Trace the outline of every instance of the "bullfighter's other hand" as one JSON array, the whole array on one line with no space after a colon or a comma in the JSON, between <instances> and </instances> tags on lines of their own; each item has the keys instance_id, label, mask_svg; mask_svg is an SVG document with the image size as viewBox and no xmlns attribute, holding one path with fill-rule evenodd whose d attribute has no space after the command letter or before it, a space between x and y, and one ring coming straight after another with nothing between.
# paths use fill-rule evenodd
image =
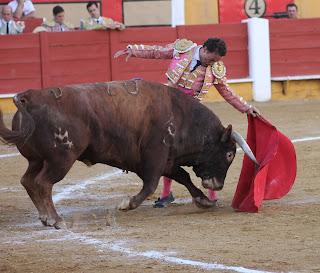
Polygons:
<instances>
[{"instance_id":1,"label":"bullfighter's other hand","mask_svg":"<svg viewBox=\"0 0 320 273\"><path fill-rule=\"evenodd\" d=\"M127 55L126 60L127 62L128 60L132 55L132 52L130 48L126 48L128 49L118 51L114 54L114 58L117 58L123 55Z\"/></svg>"},{"instance_id":2,"label":"bullfighter's other hand","mask_svg":"<svg viewBox=\"0 0 320 273\"><path fill-rule=\"evenodd\" d=\"M256 106L250 105L250 107L247 111L246 113L253 116L254 117L260 116L261 115L260 111L255 107Z\"/></svg>"}]
</instances>

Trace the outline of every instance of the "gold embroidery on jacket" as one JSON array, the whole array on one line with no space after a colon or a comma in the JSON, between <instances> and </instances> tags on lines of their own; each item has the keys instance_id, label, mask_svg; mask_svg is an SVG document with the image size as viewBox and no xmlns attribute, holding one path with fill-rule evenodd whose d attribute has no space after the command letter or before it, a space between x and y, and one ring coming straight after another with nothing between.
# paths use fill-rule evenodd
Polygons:
<instances>
[{"instance_id":1,"label":"gold embroidery on jacket","mask_svg":"<svg viewBox=\"0 0 320 273\"><path fill-rule=\"evenodd\" d=\"M178 84L177 83L184 72L192 60L193 52L193 50L189 51L186 57L178 61L174 69L169 68L167 72L166 71L166 75L170 81L174 84Z\"/></svg>"},{"instance_id":2,"label":"gold embroidery on jacket","mask_svg":"<svg viewBox=\"0 0 320 273\"><path fill-rule=\"evenodd\" d=\"M212 68L212 72L214 76L218 79L223 79L221 78L225 77L226 73L226 67L225 67L223 62L222 61L218 61L214 63L213 62Z\"/></svg>"},{"instance_id":3,"label":"gold embroidery on jacket","mask_svg":"<svg viewBox=\"0 0 320 273\"><path fill-rule=\"evenodd\" d=\"M195 47L196 45L193 41L185 39L177 39L174 44L174 48L177 52L181 53L185 53Z\"/></svg>"}]
</instances>

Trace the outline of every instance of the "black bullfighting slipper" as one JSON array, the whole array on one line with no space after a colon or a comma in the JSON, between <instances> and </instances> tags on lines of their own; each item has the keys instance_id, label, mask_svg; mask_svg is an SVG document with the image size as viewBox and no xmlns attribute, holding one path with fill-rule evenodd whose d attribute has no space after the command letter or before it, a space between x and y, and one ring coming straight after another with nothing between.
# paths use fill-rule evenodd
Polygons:
<instances>
[{"instance_id":1,"label":"black bullfighting slipper","mask_svg":"<svg viewBox=\"0 0 320 273\"><path fill-rule=\"evenodd\" d=\"M155 208L163 208L167 206L175 200L175 199L173 195L171 191L170 194L167 196L163 198L158 198L157 202L156 200L153 206Z\"/></svg>"}]
</instances>

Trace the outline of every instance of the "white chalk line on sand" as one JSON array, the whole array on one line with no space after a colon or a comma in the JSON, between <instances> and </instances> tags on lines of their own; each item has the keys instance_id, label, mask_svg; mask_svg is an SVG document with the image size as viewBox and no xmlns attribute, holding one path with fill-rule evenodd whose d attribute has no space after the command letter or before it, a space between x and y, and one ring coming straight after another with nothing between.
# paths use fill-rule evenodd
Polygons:
<instances>
[{"instance_id":1,"label":"white chalk line on sand","mask_svg":"<svg viewBox=\"0 0 320 273\"><path fill-rule=\"evenodd\" d=\"M304 142L311 141L315 141L320 140L320 136L318 137L307 137L295 139L291 140L293 144L294 143ZM21 154L19 153L10 153L6 154L0 154L0 159L3 158L8 158L18 156ZM241 151L240 147L239 149L238 147L237 151Z\"/></svg>"},{"instance_id":2,"label":"white chalk line on sand","mask_svg":"<svg viewBox=\"0 0 320 273\"><path fill-rule=\"evenodd\" d=\"M18 156L21 154L19 153L11 153L9 154L0 154L0 158L8 158Z\"/></svg>"},{"instance_id":3,"label":"white chalk line on sand","mask_svg":"<svg viewBox=\"0 0 320 273\"><path fill-rule=\"evenodd\" d=\"M222 264L214 263L209 263L170 256L161 252L152 250L151 251L139 252L123 246L123 244L114 242L112 243L106 242L90 237L91 236L80 235L71 231L67 231L69 236L65 236L60 240L71 240L79 242L79 241L87 245L91 245L103 251L107 250L110 251L110 250L131 256L148 258L174 264L182 265L191 266L207 270L222 270L238 272L243 273L272 273L272 272L249 269L244 267L228 266ZM117 170L110 173L98 176L82 181L78 187L78 185L70 186L65 190L58 194L53 197L54 202L58 202L66 198L69 193L75 191L79 189L83 189L92 184L98 181L110 178L113 176L118 176L123 172L119 170Z\"/></svg>"},{"instance_id":4,"label":"white chalk line on sand","mask_svg":"<svg viewBox=\"0 0 320 273\"><path fill-rule=\"evenodd\" d=\"M79 190L84 189L88 186L95 183L95 182L103 180L108 179L114 176L118 176L123 173L122 172L122 171L118 169L117 169L107 173L101 175L95 176L91 178L77 182L74 182L77 184L67 187L60 192L54 195L53 197L53 201L56 203L64 199L70 195L71 193Z\"/></svg>"},{"instance_id":5,"label":"white chalk line on sand","mask_svg":"<svg viewBox=\"0 0 320 273\"><path fill-rule=\"evenodd\" d=\"M110 251L119 252L123 254L126 254L130 257L142 257L165 262L173 264L196 267L200 269L209 270L221 270L238 272L243 273L273 273L273 272L257 270L244 268L245 267L227 266L222 264L214 263L208 263L200 261L186 259L168 255L161 252L152 250L150 251L139 251L133 250L124 246L125 242L108 242L96 239L89 236L82 235L68 231L66 235L60 238L59 240L64 241L73 241L87 245L93 246L100 251ZM53 239L53 241L57 241L57 239Z\"/></svg>"},{"instance_id":6,"label":"white chalk line on sand","mask_svg":"<svg viewBox=\"0 0 320 273\"><path fill-rule=\"evenodd\" d=\"M177 265L190 266L205 270L220 270L237 272L242 273L276 273L274 272L249 269L244 267L228 266L216 263L209 263L201 261L187 259L176 257L171 254L153 250L147 251L138 251L124 246L127 241L117 241L109 242L111 241L97 239L90 236L83 235L66 230L62 231L64 234L60 237L61 231L45 230L28 232L28 235L17 235L15 241L9 240L1 243L10 245L14 244L18 245L25 244L30 239L34 242L40 243L57 242L65 242L67 241L88 246L93 247L99 252L103 252L107 254L111 251L125 254L129 257L141 257ZM42 236L46 239L36 239Z\"/></svg>"}]
</instances>

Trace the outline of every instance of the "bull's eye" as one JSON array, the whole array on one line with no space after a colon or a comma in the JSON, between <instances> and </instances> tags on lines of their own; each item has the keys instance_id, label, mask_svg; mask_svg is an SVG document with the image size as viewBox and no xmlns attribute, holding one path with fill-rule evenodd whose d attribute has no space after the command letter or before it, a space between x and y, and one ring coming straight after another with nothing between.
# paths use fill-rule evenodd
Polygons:
<instances>
[{"instance_id":1,"label":"bull's eye","mask_svg":"<svg viewBox=\"0 0 320 273\"><path fill-rule=\"evenodd\" d=\"M234 153L232 152L227 152L226 157L229 163L230 162L232 161L234 157Z\"/></svg>"}]
</instances>

